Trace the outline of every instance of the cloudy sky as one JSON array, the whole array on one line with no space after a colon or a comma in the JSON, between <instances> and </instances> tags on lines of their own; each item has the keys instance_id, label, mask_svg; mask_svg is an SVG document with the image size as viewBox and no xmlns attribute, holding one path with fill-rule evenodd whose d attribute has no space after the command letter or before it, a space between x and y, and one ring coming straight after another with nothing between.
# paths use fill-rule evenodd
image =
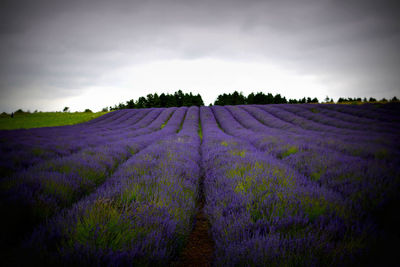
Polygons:
<instances>
[{"instance_id":1,"label":"cloudy sky","mask_svg":"<svg viewBox=\"0 0 400 267\"><path fill-rule=\"evenodd\" d=\"M152 93L173 92L181 89L185 92L200 93L206 105L214 101L218 94L238 90L246 94L259 91L277 93L290 98L299 98L305 96L318 97L321 101L325 96L334 97L400 97L400 10L394 1L342 0L245 0L241 1L215 0L156 0L152 1L104 0L67 1L49 0L3 0L0 6L0 111L13 111L19 108L46 111L60 111L67 105L72 111L88 108L97 111L104 107Z\"/></svg>"}]
</instances>

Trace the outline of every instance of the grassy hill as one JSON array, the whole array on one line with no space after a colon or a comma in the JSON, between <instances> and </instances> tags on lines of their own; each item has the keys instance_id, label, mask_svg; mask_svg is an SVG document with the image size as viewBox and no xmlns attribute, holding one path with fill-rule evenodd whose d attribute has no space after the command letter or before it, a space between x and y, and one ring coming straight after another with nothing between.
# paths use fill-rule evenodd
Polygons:
<instances>
[{"instance_id":1,"label":"grassy hill","mask_svg":"<svg viewBox=\"0 0 400 267\"><path fill-rule=\"evenodd\" d=\"M95 113L89 112L76 112L72 113L66 112L46 112L28 113L24 112L22 113L15 113L13 118L8 114L4 113L0 115L0 130L9 130L13 129L47 127L54 126L71 125L80 123L88 121L98 117L107 113L108 112L99 112Z\"/></svg>"}]
</instances>

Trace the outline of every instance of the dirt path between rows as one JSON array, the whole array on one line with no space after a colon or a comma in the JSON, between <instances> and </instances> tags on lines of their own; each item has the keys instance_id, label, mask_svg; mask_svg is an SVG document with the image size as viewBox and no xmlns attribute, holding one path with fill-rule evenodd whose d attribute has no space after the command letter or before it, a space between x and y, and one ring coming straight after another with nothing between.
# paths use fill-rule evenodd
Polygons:
<instances>
[{"instance_id":1,"label":"dirt path between rows","mask_svg":"<svg viewBox=\"0 0 400 267\"><path fill-rule=\"evenodd\" d=\"M214 250L214 243L209 233L209 223L204 211L205 198L204 197L204 189L203 182L204 178L201 179L200 186L200 194L198 202L199 211L195 219L195 225L193 230L189 237L188 241L185 248L183 250L179 261L175 264L173 266L185 267L189 266L193 266L207 267L212 265L212 262Z\"/></svg>"}]
</instances>

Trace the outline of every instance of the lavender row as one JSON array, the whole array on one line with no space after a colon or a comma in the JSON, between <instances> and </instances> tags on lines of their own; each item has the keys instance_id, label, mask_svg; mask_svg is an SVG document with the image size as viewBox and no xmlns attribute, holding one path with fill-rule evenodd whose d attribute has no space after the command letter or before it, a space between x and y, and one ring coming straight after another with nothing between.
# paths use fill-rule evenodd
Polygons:
<instances>
[{"instance_id":1,"label":"lavender row","mask_svg":"<svg viewBox=\"0 0 400 267\"><path fill-rule=\"evenodd\" d=\"M23 232L17 226L21 223L28 223L31 227L45 220L63 208L67 207L92 191L106 180L120 164L136 153L163 136L173 133L171 129L181 120L186 109L180 109L169 121L171 127L166 127L159 131L136 137L127 138L122 134L119 140L77 153L70 156L43 162L27 170L16 174L12 177L3 180L0 184L0 197L2 205L1 209L5 219L1 222L5 225L2 229L7 229L6 243L16 233L8 229L13 228L22 235L32 229L25 227ZM159 129L174 109L166 109L158 119L153 121L149 129Z\"/></svg>"},{"instance_id":2,"label":"lavender row","mask_svg":"<svg viewBox=\"0 0 400 267\"><path fill-rule=\"evenodd\" d=\"M280 108L295 114L300 117L325 125L334 127L342 129L345 131L349 130L356 131L360 131L361 134L365 134L367 132L374 134L377 132L383 135L390 134L398 134L399 130L394 129L391 127L385 127L379 122L359 124L354 122L349 123L337 118L333 118L325 115L319 111L316 107L311 107L311 111L309 106L301 105L281 105Z\"/></svg>"},{"instance_id":3,"label":"lavender row","mask_svg":"<svg viewBox=\"0 0 400 267\"><path fill-rule=\"evenodd\" d=\"M92 126L90 127L80 125L53 127L47 127L35 129L8 131L2 131L1 133L3 137L8 142L2 146L2 151L5 152L12 151L15 145L17 149L23 149L25 145L28 148L32 147L37 148L47 147L54 148L56 143L60 148L65 147L68 151L68 147L78 140L89 140L94 134L106 132L111 133L112 126L120 126L115 128L116 131L120 127L122 128L132 126L144 118L144 115L149 113L149 111L143 110L137 111L125 111L113 112L116 114L108 119L111 120L106 124L107 128L105 127L101 128ZM162 110L154 111L154 112L158 113Z\"/></svg>"},{"instance_id":4,"label":"lavender row","mask_svg":"<svg viewBox=\"0 0 400 267\"><path fill-rule=\"evenodd\" d=\"M345 142L334 136L317 134L311 131L306 133L298 129L295 133L289 133L286 131L269 127L261 123L247 112L240 108L236 107L229 107L225 108L216 106L212 108L217 116L222 118L219 120L225 131L237 137L244 138L251 136L252 142L265 151L275 151L275 156L280 157L286 153L290 153L289 149L309 149L322 146L331 149L351 154L359 154L366 157L374 157L381 146L370 144L349 142ZM255 116L259 118L263 115L263 111L255 112Z\"/></svg>"},{"instance_id":5,"label":"lavender row","mask_svg":"<svg viewBox=\"0 0 400 267\"><path fill-rule=\"evenodd\" d=\"M382 135L376 135L372 138L369 134L347 135L338 134L323 131L319 132L316 128L313 130L300 128L299 126L283 121L273 115L277 115L280 117L284 116L286 120L290 120L293 114L283 111L282 113L278 110L273 111L271 113L259 108L253 107L242 107L247 111L262 124L266 126L270 129L278 129L282 131L276 132L277 136L286 136L293 138L300 139L307 143L313 143L318 146L323 146L330 149L339 151L346 154L368 158L376 158L374 157L390 159L393 158L391 154L395 155L399 153L393 151L392 147L398 147L397 141L397 137L390 138ZM248 120L240 120L245 124ZM290 133L296 133L294 135Z\"/></svg>"},{"instance_id":6,"label":"lavender row","mask_svg":"<svg viewBox=\"0 0 400 267\"><path fill-rule=\"evenodd\" d=\"M5 152L12 151L15 145L17 149L23 149L25 145L27 148L32 147L36 147L41 148L41 146L47 146L51 148L49 143L53 145L58 142L61 148L64 144L68 144L77 140L81 140L90 139L91 136L96 133L101 133L104 131L111 132L109 127L103 129L91 127L83 128L81 126L77 127L73 126L63 126L59 127L47 127L43 128L26 130L6 131L1 132L6 138L7 144L2 145L2 151ZM149 113L143 109L139 111L129 112L125 111L123 112L115 112L119 115L127 115L130 117L125 119L126 120L119 124L122 126L129 126L144 118L144 114ZM65 149L69 149L67 145Z\"/></svg>"},{"instance_id":7,"label":"lavender row","mask_svg":"<svg viewBox=\"0 0 400 267\"><path fill-rule=\"evenodd\" d=\"M56 138L62 136L69 136L72 130L79 132L78 130L87 130L91 128L86 126L86 122L81 124L64 126L47 127L28 129L8 130L4 130L0 132L0 136L7 139L8 142L20 142L27 139L34 141L38 140L42 140L45 138ZM123 116L128 114L132 115L132 112L124 111L119 111L115 112L109 113L98 118L95 120L101 120L97 123L102 124L101 121L106 122L111 122L121 118ZM137 113L145 111L143 109Z\"/></svg>"},{"instance_id":8,"label":"lavender row","mask_svg":"<svg viewBox=\"0 0 400 267\"><path fill-rule=\"evenodd\" d=\"M305 266L343 263L358 252L353 251L350 244L358 242L365 236L365 229L348 223L348 214L341 196L320 186L287 166L278 160L258 151L248 142L223 133L219 128L210 109L202 107L201 114L203 133L202 155L205 172L206 211L210 219L212 232L216 245L215 258L215 266Z\"/></svg>"},{"instance_id":9,"label":"lavender row","mask_svg":"<svg viewBox=\"0 0 400 267\"><path fill-rule=\"evenodd\" d=\"M68 133L67 137L64 135L58 136L59 130L55 127L53 128L58 130L46 129L46 128L39 130L44 133L48 132L51 134L45 134L37 136L31 133L35 130L24 130L27 134L22 137L16 134L16 143L9 137L7 144L2 145L2 160L1 173L4 175L13 171L30 166L43 159L48 159L55 156L63 156L76 152L85 147L89 147L96 143L100 137L96 134L102 134L101 130L94 132L90 135L81 135L80 131L76 131L70 126L68 127L63 127Z\"/></svg>"},{"instance_id":10,"label":"lavender row","mask_svg":"<svg viewBox=\"0 0 400 267\"><path fill-rule=\"evenodd\" d=\"M56 157L67 156L82 150L99 146L106 142L109 143L117 141L123 137L134 136L147 133L154 130L154 125L158 125L159 121L154 119L158 117L162 120L166 119L174 109L172 108L164 110L155 110L144 117L142 112L135 113L131 118L127 119L126 124L133 123L129 128L126 127L121 129L113 130L109 128L102 130L94 130L89 134L81 135L77 131L75 135L72 130L69 138L63 138L63 140L49 140L45 141L41 144L31 144L32 140L27 139L24 144L19 144L11 150L2 153L1 170L2 177L17 170L20 170L39 163L44 160ZM135 120L131 121L133 117Z\"/></svg>"},{"instance_id":11,"label":"lavender row","mask_svg":"<svg viewBox=\"0 0 400 267\"><path fill-rule=\"evenodd\" d=\"M310 143L306 143L301 140L297 140L291 136L287 137L282 132L279 136L275 133L263 134L257 134L248 129L256 128L260 124L241 109L235 108L230 108L233 114L250 128L246 129L239 125L228 111L221 107L214 107L217 118L221 123L222 127L229 133L237 137L247 140L260 149L287 162L292 167L301 172L312 180L342 195L353 209L355 216L360 216L364 213L372 210L383 201L387 192L399 183L400 179L400 170L397 166L396 160L390 162L372 159L362 159L352 156L345 155ZM275 138L272 146L270 142L266 147L263 138Z\"/></svg>"},{"instance_id":12,"label":"lavender row","mask_svg":"<svg viewBox=\"0 0 400 267\"><path fill-rule=\"evenodd\" d=\"M354 114L344 113L334 109L328 108L326 104L311 104L309 105L299 105L299 107L309 110L315 113L320 113L326 116L342 121L359 125L362 127L370 127L374 130L378 132L388 130L393 132L399 129L399 125L395 123L391 122L381 121L375 118L374 119L370 118L361 117Z\"/></svg>"},{"instance_id":13,"label":"lavender row","mask_svg":"<svg viewBox=\"0 0 400 267\"><path fill-rule=\"evenodd\" d=\"M383 105L383 107L387 106L388 109L383 108L383 112L380 112L379 108L375 108L374 109L375 105L365 104L361 106L345 105L327 105L324 107L332 110L339 111L343 113L349 114L378 121L391 122L397 123L400 122L399 115L400 117L400 112L397 104L391 104ZM397 113L396 111L397 108Z\"/></svg>"},{"instance_id":14,"label":"lavender row","mask_svg":"<svg viewBox=\"0 0 400 267\"><path fill-rule=\"evenodd\" d=\"M129 265L155 265L166 264L177 256L192 228L194 215L196 211L195 203L197 196L200 171L199 163L200 159L200 140L197 134L199 108L193 107L188 110L181 132L163 138L140 152L124 163L112 177L92 195L76 204L69 210L37 229L28 243L46 263L51 260L65 264L100 265L114 266ZM163 129L167 129L171 133L176 132L181 127L177 123L172 128L169 122ZM150 141L155 139L149 136Z\"/></svg>"},{"instance_id":15,"label":"lavender row","mask_svg":"<svg viewBox=\"0 0 400 267\"><path fill-rule=\"evenodd\" d=\"M369 135L365 135L365 133L358 131L347 129L343 129L327 125L322 124L299 116L293 112L290 112L282 108L277 105L265 105L263 106L258 106L262 109L270 113L278 118L287 122L289 122L307 130L312 130L318 132L325 132L330 134L341 135L344 137L350 136L359 138L360 140L381 143L385 143L385 138L382 134L369 132ZM396 136L391 135L392 139Z\"/></svg>"}]
</instances>

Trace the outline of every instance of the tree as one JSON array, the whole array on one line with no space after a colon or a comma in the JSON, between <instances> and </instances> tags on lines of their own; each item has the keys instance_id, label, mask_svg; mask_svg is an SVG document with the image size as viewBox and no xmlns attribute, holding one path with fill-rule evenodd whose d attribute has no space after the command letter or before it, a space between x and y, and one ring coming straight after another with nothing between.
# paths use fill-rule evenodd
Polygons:
<instances>
[{"instance_id":1,"label":"tree","mask_svg":"<svg viewBox=\"0 0 400 267\"><path fill-rule=\"evenodd\" d=\"M268 93L265 99L265 104L273 104L274 102L274 96L270 93Z\"/></svg>"},{"instance_id":2,"label":"tree","mask_svg":"<svg viewBox=\"0 0 400 267\"><path fill-rule=\"evenodd\" d=\"M89 109L85 109L85 111L83 112L87 113L91 113L93 112Z\"/></svg>"},{"instance_id":3,"label":"tree","mask_svg":"<svg viewBox=\"0 0 400 267\"><path fill-rule=\"evenodd\" d=\"M181 107L183 104L183 100L184 96L182 91L180 90L178 90L178 91L174 93L176 103L177 107Z\"/></svg>"},{"instance_id":4,"label":"tree","mask_svg":"<svg viewBox=\"0 0 400 267\"><path fill-rule=\"evenodd\" d=\"M239 92L235 91L234 92L232 95L232 105L241 105L245 104L245 98L242 92L238 93Z\"/></svg>"},{"instance_id":5,"label":"tree","mask_svg":"<svg viewBox=\"0 0 400 267\"><path fill-rule=\"evenodd\" d=\"M128 109L132 109L135 108L135 104L133 99L130 100L126 102L126 106Z\"/></svg>"},{"instance_id":6,"label":"tree","mask_svg":"<svg viewBox=\"0 0 400 267\"><path fill-rule=\"evenodd\" d=\"M172 95L168 94L167 97L167 107L175 107L177 106L177 102L175 96L176 95Z\"/></svg>"},{"instance_id":7,"label":"tree","mask_svg":"<svg viewBox=\"0 0 400 267\"><path fill-rule=\"evenodd\" d=\"M228 99L228 95L224 93L225 94L219 95L218 96L216 100L215 99L214 105L220 105L222 106L227 105Z\"/></svg>"},{"instance_id":8,"label":"tree","mask_svg":"<svg viewBox=\"0 0 400 267\"><path fill-rule=\"evenodd\" d=\"M254 93L250 93L247 97L246 104L257 104L256 101Z\"/></svg>"},{"instance_id":9,"label":"tree","mask_svg":"<svg viewBox=\"0 0 400 267\"><path fill-rule=\"evenodd\" d=\"M154 107L154 98L153 94L148 94L147 97L147 99L145 107L148 108Z\"/></svg>"},{"instance_id":10,"label":"tree","mask_svg":"<svg viewBox=\"0 0 400 267\"><path fill-rule=\"evenodd\" d=\"M183 100L182 103L183 106L192 106L193 104L192 105L193 101L193 97L192 93L188 94L184 94Z\"/></svg>"},{"instance_id":11,"label":"tree","mask_svg":"<svg viewBox=\"0 0 400 267\"><path fill-rule=\"evenodd\" d=\"M160 107L167 107L168 99L168 98L163 92L159 97Z\"/></svg>"},{"instance_id":12,"label":"tree","mask_svg":"<svg viewBox=\"0 0 400 267\"><path fill-rule=\"evenodd\" d=\"M299 99L298 103L302 103L302 104L306 103L306 98L304 97L301 99Z\"/></svg>"},{"instance_id":13,"label":"tree","mask_svg":"<svg viewBox=\"0 0 400 267\"><path fill-rule=\"evenodd\" d=\"M136 108L145 108L147 105L147 101L145 97L139 97L139 98L135 104Z\"/></svg>"},{"instance_id":14,"label":"tree","mask_svg":"<svg viewBox=\"0 0 400 267\"><path fill-rule=\"evenodd\" d=\"M254 95L253 102L255 104L268 104L268 96L261 92L258 92L258 93Z\"/></svg>"},{"instance_id":15,"label":"tree","mask_svg":"<svg viewBox=\"0 0 400 267\"><path fill-rule=\"evenodd\" d=\"M123 109L127 108L126 105L121 102L121 103L118 104L118 109Z\"/></svg>"},{"instance_id":16,"label":"tree","mask_svg":"<svg viewBox=\"0 0 400 267\"><path fill-rule=\"evenodd\" d=\"M195 97L195 105L198 106L204 106L204 103L200 94L197 94Z\"/></svg>"},{"instance_id":17,"label":"tree","mask_svg":"<svg viewBox=\"0 0 400 267\"><path fill-rule=\"evenodd\" d=\"M153 97L153 107L161 107L160 103L160 99L157 93L155 93Z\"/></svg>"}]
</instances>

